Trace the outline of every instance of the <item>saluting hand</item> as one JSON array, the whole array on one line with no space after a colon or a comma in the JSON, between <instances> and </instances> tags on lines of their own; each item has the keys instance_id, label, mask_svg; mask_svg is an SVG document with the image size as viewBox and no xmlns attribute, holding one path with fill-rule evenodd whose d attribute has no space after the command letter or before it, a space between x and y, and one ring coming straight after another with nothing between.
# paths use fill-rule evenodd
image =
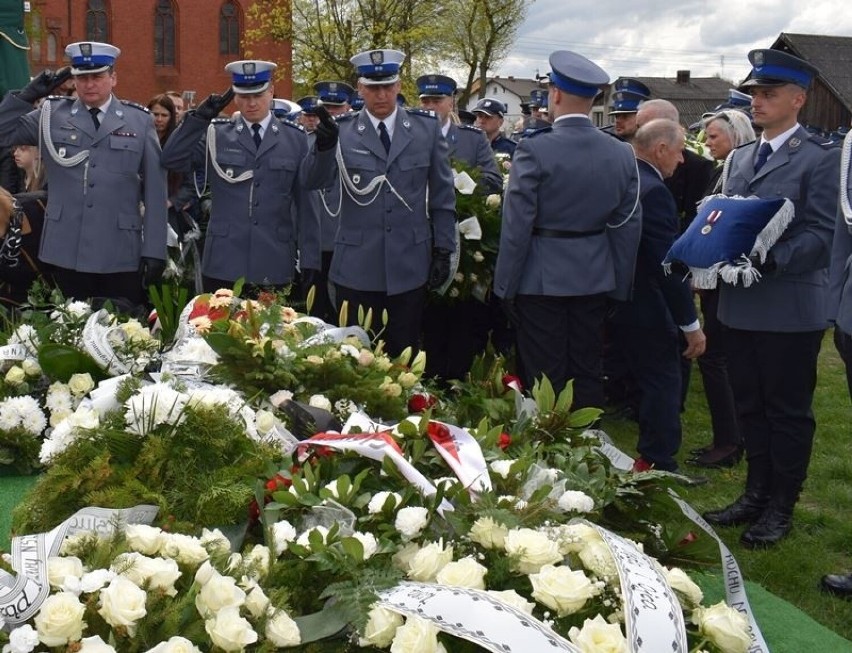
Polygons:
<instances>
[{"instance_id":1,"label":"saluting hand","mask_svg":"<svg viewBox=\"0 0 852 653\"><path fill-rule=\"evenodd\" d=\"M204 120L208 121L212 120L218 116L232 100L234 96L233 88L229 87L223 94L211 94L199 105L195 111L195 115Z\"/></svg>"},{"instance_id":2,"label":"saluting hand","mask_svg":"<svg viewBox=\"0 0 852 653\"><path fill-rule=\"evenodd\" d=\"M315 113L319 119L319 121L315 129L316 141L318 151L326 151L332 149L337 145L339 134L339 128L335 120L328 111L326 107L319 103L315 109Z\"/></svg>"},{"instance_id":3,"label":"saluting hand","mask_svg":"<svg viewBox=\"0 0 852 653\"><path fill-rule=\"evenodd\" d=\"M65 67L55 72L49 70L45 70L29 82L30 83L19 92L18 97L22 100L29 103L33 103L51 94L53 90L63 84L71 75L71 71L70 67Z\"/></svg>"}]
</instances>

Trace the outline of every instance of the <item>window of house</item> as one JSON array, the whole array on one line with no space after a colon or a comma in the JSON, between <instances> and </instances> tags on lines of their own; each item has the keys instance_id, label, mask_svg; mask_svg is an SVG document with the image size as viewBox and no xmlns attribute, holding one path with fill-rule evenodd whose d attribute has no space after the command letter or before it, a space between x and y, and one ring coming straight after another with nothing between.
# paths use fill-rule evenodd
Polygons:
<instances>
[{"instance_id":1,"label":"window of house","mask_svg":"<svg viewBox=\"0 0 852 653\"><path fill-rule=\"evenodd\" d=\"M30 44L30 59L33 63L37 63L41 62L42 52L40 36L36 34L33 34L30 39L29 46Z\"/></svg>"},{"instance_id":2,"label":"window of house","mask_svg":"<svg viewBox=\"0 0 852 653\"><path fill-rule=\"evenodd\" d=\"M86 15L86 40L105 42L109 42L108 15L108 6L106 0L88 0Z\"/></svg>"},{"instance_id":3,"label":"window of house","mask_svg":"<svg viewBox=\"0 0 852 653\"><path fill-rule=\"evenodd\" d=\"M154 50L155 66L175 66L175 14L172 0L158 0L155 13Z\"/></svg>"},{"instance_id":4,"label":"window of house","mask_svg":"<svg viewBox=\"0 0 852 653\"><path fill-rule=\"evenodd\" d=\"M219 22L219 50L220 54L233 55L240 55L240 11L236 3L228 0L221 7Z\"/></svg>"},{"instance_id":5,"label":"window of house","mask_svg":"<svg viewBox=\"0 0 852 653\"><path fill-rule=\"evenodd\" d=\"M53 63L57 61L57 39L56 34L52 32L48 32L46 36L46 47L47 63Z\"/></svg>"}]
</instances>

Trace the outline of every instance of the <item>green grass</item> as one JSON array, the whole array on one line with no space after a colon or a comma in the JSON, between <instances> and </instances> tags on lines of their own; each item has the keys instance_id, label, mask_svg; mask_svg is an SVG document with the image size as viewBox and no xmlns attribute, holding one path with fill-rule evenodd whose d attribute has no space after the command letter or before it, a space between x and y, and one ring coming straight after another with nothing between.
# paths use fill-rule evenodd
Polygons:
<instances>
[{"instance_id":1,"label":"green grass","mask_svg":"<svg viewBox=\"0 0 852 653\"><path fill-rule=\"evenodd\" d=\"M835 350L830 331L825 338L820 356L818 382L814 402L817 430L808 479L795 513L794 529L790 535L774 548L764 551L751 551L738 544L742 528L719 529L718 533L734 554L747 580L756 582L796 606L815 620L848 639L852 639L852 603L825 594L817 588L822 574L852 571L852 425L852 413L843 364ZM699 511L726 505L740 494L744 483L745 461L731 470L699 470L692 468L691 473L708 476L709 484L679 490L679 494ZM682 464L691 449L709 444L713 439L709 416L698 367L694 365L686 410L682 416L684 441L678 457ZM634 455L639 426L631 420L604 420L603 428L624 452Z\"/></svg>"}]
</instances>

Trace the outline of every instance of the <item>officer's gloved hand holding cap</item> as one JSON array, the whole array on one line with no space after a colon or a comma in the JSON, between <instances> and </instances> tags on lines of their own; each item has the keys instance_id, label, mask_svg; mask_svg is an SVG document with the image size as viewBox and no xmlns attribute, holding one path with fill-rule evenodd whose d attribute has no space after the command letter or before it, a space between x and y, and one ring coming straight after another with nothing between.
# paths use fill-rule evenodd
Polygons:
<instances>
[{"instance_id":1,"label":"officer's gloved hand holding cap","mask_svg":"<svg viewBox=\"0 0 852 653\"><path fill-rule=\"evenodd\" d=\"M70 67L66 67L54 72L50 70L45 70L29 82L25 88L20 91L18 95L19 99L29 103L33 103L51 94L52 91L64 83L72 75Z\"/></svg>"},{"instance_id":2,"label":"officer's gloved hand holding cap","mask_svg":"<svg viewBox=\"0 0 852 653\"><path fill-rule=\"evenodd\" d=\"M211 94L199 105L195 111L195 115L201 119L209 121L219 116L222 111L229 105L234 96L234 90L230 87L222 94Z\"/></svg>"}]
</instances>

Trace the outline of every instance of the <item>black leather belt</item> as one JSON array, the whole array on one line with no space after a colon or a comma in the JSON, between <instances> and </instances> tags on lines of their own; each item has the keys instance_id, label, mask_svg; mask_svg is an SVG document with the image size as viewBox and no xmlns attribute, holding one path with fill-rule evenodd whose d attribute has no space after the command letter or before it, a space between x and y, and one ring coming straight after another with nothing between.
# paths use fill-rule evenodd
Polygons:
<instances>
[{"instance_id":1,"label":"black leather belt","mask_svg":"<svg viewBox=\"0 0 852 653\"><path fill-rule=\"evenodd\" d=\"M593 231L580 231L560 230L540 228L534 228L531 235L548 238L559 238L568 239L581 238L603 234L605 232L605 228Z\"/></svg>"}]
</instances>

